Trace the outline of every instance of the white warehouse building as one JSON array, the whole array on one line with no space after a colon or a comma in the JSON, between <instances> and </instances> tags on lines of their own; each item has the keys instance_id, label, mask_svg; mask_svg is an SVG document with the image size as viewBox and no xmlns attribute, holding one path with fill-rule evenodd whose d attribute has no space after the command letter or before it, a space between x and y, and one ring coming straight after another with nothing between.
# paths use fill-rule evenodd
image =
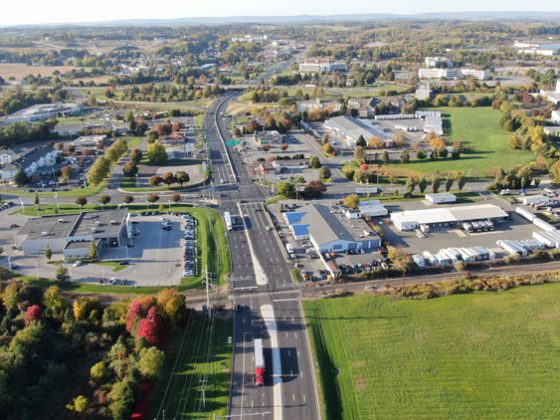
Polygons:
<instances>
[{"instance_id":1,"label":"white warehouse building","mask_svg":"<svg viewBox=\"0 0 560 420\"><path fill-rule=\"evenodd\" d=\"M345 219L336 215L325 205L308 204L293 212L283 213L283 216L296 240L309 239L318 253L335 252L345 252L353 250L375 251L381 246L381 238L361 219Z\"/></svg>"},{"instance_id":2,"label":"white warehouse building","mask_svg":"<svg viewBox=\"0 0 560 420\"><path fill-rule=\"evenodd\" d=\"M391 214L391 220L396 227L401 231L409 231L417 229L422 225L433 227L452 227L466 222L485 221L499 222L504 220L510 216L502 209L498 206L491 204L479 204L477 205L457 206L397 212Z\"/></svg>"}]
</instances>

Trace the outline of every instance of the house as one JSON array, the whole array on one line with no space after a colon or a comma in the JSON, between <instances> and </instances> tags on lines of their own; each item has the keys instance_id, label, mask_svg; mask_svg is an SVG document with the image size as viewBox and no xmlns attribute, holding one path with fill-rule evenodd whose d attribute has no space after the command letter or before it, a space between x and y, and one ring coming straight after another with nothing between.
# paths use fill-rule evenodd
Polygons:
<instances>
[{"instance_id":1,"label":"house","mask_svg":"<svg viewBox=\"0 0 560 420\"><path fill-rule=\"evenodd\" d=\"M551 114L551 120L553 123L560 124L560 111L557 110L553 110ZM560 90L560 86L557 85L557 90ZM560 82L560 81L558 82L559 84Z\"/></svg>"},{"instance_id":2,"label":"house","mask_svg":"<svg viewBox=\"0 0 560 420\"><path fill-rule=\"evenodd\" d=\"M381 238L361 219L347 219L337 214L325 205L309 204L293 212L283 213L283 217L288 224L293 236L298 240L309 239L318 253L337 252L346 252L356 250L372 251L378 249L381 244Z\"/></svg>"},{"instance_id":3,"label":"house","mask_svg":"<svg viewBox=\"0 0 560 420\"><path fill-rule=\"evenodd\" d=\"M13 150L9 149L4 149L0 150L0 165L4 166L5 165L11 163L16 159L17 155Z\"/></svg>"},{"instance_id":4,"label":"house","mask_svg":"<svg viewBox=\"0 0 560 420\"><path fill-rule=\"evenodd\" d=\"M348 108L351 110L356 110L358 117L363 118L374 118L376 113L377 98L363 99L365 98L349 98L348 101Z\"/></svg>"},{"instance_id":5,"label":"house","mask_svg":"<svg viewBox=\"0 0 560 420\"><path fill-rule=\"evenodd\" d=\"M88 254L91 241L97 241L98 251L108 248L120 247L128 244L127 239L130 235L131 231L128 221L128 212L126 208L94 212L83 212L75 214L56 215L30 219L16 235L16 243L20 244L25 255L37 255L42 254L47 245L54 253L63 253L71 257L83 257L87 246Z\"/></svg>"},{"instance_id":6,"label":"house","mask_svg":"<svg viewBox=\"0 0 560 420\"><path fill-rule=\"evenodd\" d=\"M96 147L100 144L104 144L105 140L107 139L107 135L89 135L87 136L81 136L76 139L72 142L76 147L85 148L91 148Z\"/></svg>"},{"instance_id":7,"label":"house","mask_svg":"<svg viewBox=\"0 0 560 420\"><path fill-rule=\"evenodd\" d=\"M274 145L283 143L284 138L285 137L275 130L270 131L258 131L254 133L254 139L258 145Z\"/></svg>"},{"instance_id":8,"label":"house","mask_svg":"<svg viewBox=\"0 0 560 420\"><path fill-rule=\"evenodd\" d=\"M336 112L340 111L341 107L340 102L334 101L325 101L320 99L319 97L314 100L304 101L298 102L297 106L298 112L302 112L306 111L308 112L314 110L327 110L330 112Z\"/></svg>"},{"instance_id":9,"label":"house","mask_svg":"<svg viewBox=\"0 0 560 420\"><path fill-rule=\"evenodd\" d=\"M51 167L56 165L57 152L51 147L46 146L42 146L37 148L33 149L22 155L12 162L7 164L0 170L0 174L5 181L11 181L21 168L29 178L36 173L39 168L44 167Z\"/></svg>"}]
</instances>

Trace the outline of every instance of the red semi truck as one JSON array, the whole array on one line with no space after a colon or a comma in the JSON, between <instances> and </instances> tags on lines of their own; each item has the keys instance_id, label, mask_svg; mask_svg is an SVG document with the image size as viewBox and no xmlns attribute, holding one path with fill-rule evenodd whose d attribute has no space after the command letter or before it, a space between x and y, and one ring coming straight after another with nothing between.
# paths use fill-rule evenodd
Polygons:
<instances>
[{"instance_id":1,"label":"red semi truck","mask_svg":"<svg viewBox=\"0 0 560 420\"><path fill-rule=\"evenodd\" d=\"M262 339L255 339L254 342L255 367L255 385L260 386L264 386L264 374L265 368L264 359L263 346Z\"/></svg>"}]
</instances>

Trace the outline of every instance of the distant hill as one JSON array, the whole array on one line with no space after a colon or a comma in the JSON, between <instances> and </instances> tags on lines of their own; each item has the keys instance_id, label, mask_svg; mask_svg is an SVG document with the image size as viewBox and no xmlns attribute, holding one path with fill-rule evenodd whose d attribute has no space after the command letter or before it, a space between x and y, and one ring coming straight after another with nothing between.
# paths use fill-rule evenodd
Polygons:
<instances>
[{"instance_id":1,"label":"distant hill","mask_svg":"<svg viewBox=\"0 0 560 420\"><path fill-rule=\"evenodd\" d=\"M453 12L412 14L408 15L400 14L355 14L333 15L305 15L283 16L243 16L221 17L189 17L173 19L131 19L70 24L63 23L50 25L24 25L28 26L137 26L172 26L195 25L215 25L249 23L272 24L322 23L329 22L357 22L389 20L428 20L432 19L451 20L533 20L560 21L560 11L556 12L531 12L513 11L511 12Z\"/></svg>"}]
</instances>

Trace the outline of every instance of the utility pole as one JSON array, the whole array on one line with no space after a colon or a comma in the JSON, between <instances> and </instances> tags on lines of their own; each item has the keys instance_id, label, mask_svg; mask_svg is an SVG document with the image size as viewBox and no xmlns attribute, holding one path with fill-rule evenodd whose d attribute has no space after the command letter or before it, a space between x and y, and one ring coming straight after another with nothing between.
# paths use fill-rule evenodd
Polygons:
<instances>
[{"instance_id":1,"label":"utility pole","mask_svg":"<svg viewBox=\"0 0 560 420\"><path fill-rule=\"evenodd\" d=\"M205 274L206 280L206 294L207 306L207 310L210 311L210 305L209 286L209 281L208 272L208 268L206 265L206 276Z\"/></svg>"},{"instance_id":2,"label":"utility pole","mask_svg":"<svg viewBox=\"0 0 560 420\"><path fill-rule=\"evenodd\" d=\"M207 382L207 378L203 378L205 379L199 379L199 381L202 385L202 391L201 389L202 397L202 402L203 408L205 411L206 406L205 401L206 394L205 396L205 389Z\"/></svg>"}]
</instances>

